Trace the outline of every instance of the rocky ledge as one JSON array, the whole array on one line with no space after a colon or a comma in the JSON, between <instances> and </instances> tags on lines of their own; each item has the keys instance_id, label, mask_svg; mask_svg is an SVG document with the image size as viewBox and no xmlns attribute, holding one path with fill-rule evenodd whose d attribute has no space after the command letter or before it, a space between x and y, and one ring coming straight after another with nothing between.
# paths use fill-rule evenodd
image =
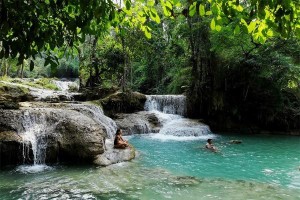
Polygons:
<instances>
[{"instance_id":1,"label":"rocky ledge","mask_svg":"<svg viewBox=\"0 0 300 200\"><path fill-rule=\"evenodd\" d=\"M105 166L111 164L123 161L127 161L133 159L135 155L133 149L124 149L126 150L113 149L113 145L107 140L108 134L108 130L113 130L117 127L107 124L112 122L99 111L97 116L97 120L93 118L95 112L86 112L92 110L93 105L86 105L82 104L75 106L65 105L54 106L53 104L41 103L37 104L29 103L21 103L20 109L14 110L8 109L0 110L0 167L7 165L26 164L35 163L38 159L38 165L41 160L38 156L44 155L43 162L48 163L66 162L71 163L87 163ZM102 114L104 116L102 121L101 119Z\"/></svg>"}]
</instances>

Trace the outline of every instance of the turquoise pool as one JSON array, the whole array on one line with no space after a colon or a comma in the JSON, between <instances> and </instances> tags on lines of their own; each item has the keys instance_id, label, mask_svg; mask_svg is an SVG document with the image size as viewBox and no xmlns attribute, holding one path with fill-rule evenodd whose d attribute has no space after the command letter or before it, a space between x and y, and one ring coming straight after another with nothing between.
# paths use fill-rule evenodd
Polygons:
<instances>
[{"instance_id":1,"label":"turquoise pool","mask_svg":"<svg viewBox=\"0 0 300 200\"><path fill-rule=\"evenodd\" d=\"M121 163L104 168L89 166L36 166L32 171L28 170L28 166L22 166L12 169L0 170L0 199L136 199L273 199L300 199L300 137L286 136L227 135L212 134L204 137L167 137L157 134L131 136L127 138L135 147L139 155L133 162ZM219 151L215 153L203 148L208 137L212 137ZM242 140L242 144L231 144L227 142L234 139Z\"/></svg>"}]
</instances>

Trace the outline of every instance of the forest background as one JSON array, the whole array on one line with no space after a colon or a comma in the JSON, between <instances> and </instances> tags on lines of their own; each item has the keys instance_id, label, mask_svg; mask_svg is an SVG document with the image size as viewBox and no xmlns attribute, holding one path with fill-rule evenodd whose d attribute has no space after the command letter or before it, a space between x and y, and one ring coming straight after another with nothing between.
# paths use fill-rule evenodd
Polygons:
<instances>
[{"instance_id":1,"label":"forest background","mask_svg":"<svg viewBox=\"0 0 300 200\"><path fill-rule=\"evenodd\" d=\"M2 0L0 4L0 73L2 81L17 77L24 78L80 78L81 87L90 89L119 87L124 91L138 91L145 94L186 94L188 102L187 117L200 118L217 129L224 130L229 127L249 127L274 131L291 131L300 128L300 4L298 0L268 0L264 1L252 0L220 0L184 1L174 0L122 1L118 2L98 0L86 1L82 0L74 1L48 0L16 1Z\"/></svg>"}]
</instances>

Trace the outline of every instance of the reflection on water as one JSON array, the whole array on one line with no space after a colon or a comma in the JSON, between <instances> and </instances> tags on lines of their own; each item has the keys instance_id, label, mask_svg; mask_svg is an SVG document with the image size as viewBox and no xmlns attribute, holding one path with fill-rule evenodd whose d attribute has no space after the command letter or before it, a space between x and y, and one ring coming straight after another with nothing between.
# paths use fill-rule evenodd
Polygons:
<instances>
[{"instance_id":1,"label":"reflection on water","mask_svg":"<svg viewBox=\"0 0 300 200\"><path fill-rule=\"evenodd\" d=\"M1 199L122 199L223 199L300 199L300 181L299 144L296 137L267 137L223 136L215 135L215 145L220 148L219 154L204 150L205 138L185 141L178 141L174 140L164 141L153 139L151 135L144 135L129 137L130 142L134 144L139 152L140 156L132 162L121 163L104 168L88 166L55 166L48 170L41 171L37 170L34 174L22 170L24 166L0 172L0 189ZM242 144L234 145L227 143L232 139L243 140Z\"/></svg>"}]
</instances>

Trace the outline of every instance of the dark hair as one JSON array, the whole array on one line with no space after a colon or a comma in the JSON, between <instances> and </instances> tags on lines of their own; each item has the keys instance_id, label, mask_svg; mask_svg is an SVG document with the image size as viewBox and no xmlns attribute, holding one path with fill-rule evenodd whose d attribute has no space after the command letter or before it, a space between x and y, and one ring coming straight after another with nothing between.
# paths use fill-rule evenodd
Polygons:
<instances>
[{"instance_id":1,"label":"dark hair","mask_svg":"<svg viewBox=\"0 0 300 200\"><path fill-rule=\"evenodd\" d=\"M213 141L212 140L212 139L208 139L207 142Z\"/></svg>"},{"instance_id":2,"label":"dark hair","mask_svg":"<svg viewBox=\"0 0 300 200\"><path fill-rule=\"evenodd\" d=\"M121 129L117 129L116 134L117 135L121 134Z\"/></svg>"}]
</instances>

